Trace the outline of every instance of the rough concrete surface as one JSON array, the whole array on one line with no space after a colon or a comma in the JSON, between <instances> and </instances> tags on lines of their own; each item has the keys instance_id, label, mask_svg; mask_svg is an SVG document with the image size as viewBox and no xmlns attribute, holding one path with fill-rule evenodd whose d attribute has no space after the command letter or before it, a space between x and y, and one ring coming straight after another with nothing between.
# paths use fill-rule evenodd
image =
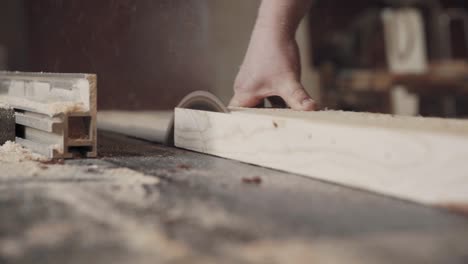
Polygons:
<instances>
[{"instance_id":1,"label":"rough concrete surface","mask_svg":"<svg viewBox=\"0 0 468 264\"><path fill-rule=\"evenodd\" d=\"M468 218L440 210L272 170L158 145L109 133L100 133L100 158L92 160L74 160L56 163L31 161L25 153L18 155L14 148L3 148L0 156L0 263L419 263L468 263Z\"/></svg>"},{"instance_id":2,"label":"rough concrete surface","mask_svg":"<svg viewBox=\"0 0 468 264\"><path fill-rule=\"evenodd\" d=\"M15 117L14 110L11 108L4 106L0 103L0 145L3 145L5 142L10 141L14 141L15 139Z\"/></svg>"}]
</instances>

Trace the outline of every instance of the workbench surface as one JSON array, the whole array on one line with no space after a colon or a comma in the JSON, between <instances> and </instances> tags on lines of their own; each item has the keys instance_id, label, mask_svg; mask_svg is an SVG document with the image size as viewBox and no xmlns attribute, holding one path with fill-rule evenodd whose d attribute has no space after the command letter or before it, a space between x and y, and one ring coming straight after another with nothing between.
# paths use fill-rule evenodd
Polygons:
<instances>
[{"instance_id":1,"label":"workbench surface","mask_svg":"<svg viewBox=\"0 0 468 264\"><path fill-rule=\"evenodd\" d=\"M226 263L468 263L468 218L450 212L273 170L159 145L106 132L99 132L99 159L66 161L65 164L83 169L69 176L65 170L62 176L49 178L40 176L10 177L0 164L0 263ZM119 180L112 180L112 176L102 177L104 170L120 171ZM44 164L42 168L46 171L62 164ZM153 180L141 180L141 174ZM137 171L120 170L121 166Z\"/></svg>"}]
</instances>

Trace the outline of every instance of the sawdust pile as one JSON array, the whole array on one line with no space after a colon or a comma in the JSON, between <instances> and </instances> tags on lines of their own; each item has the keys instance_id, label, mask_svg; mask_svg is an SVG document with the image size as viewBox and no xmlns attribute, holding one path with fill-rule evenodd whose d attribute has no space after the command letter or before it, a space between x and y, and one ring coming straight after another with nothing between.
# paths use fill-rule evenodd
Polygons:
<instances>
[{"instance_id":1,"label":"sawdust pile","mask_svg":"<svg viewBox=\"0 0 468 264\"><path fill-rule=\"evenodd\" d=\"M109 163L104 163L100 166L95 164L85 165L74 165L54 163L42 155L36 154L16 143L9 141L0 147L0 167L3 171L0 175L1 180L21 179L26 180L32 177L40 182L41 180L50 182L62 180L67 180L74 182L84 183L94 181L121 186L125 186L129 188L146 184L151 185L156 184L160 181L157 177L149 176L127 168L112 167Z\"/></svg>"},{"instance_id":2,"label":"sawdust pile","mask_svg":"<svg viewBox=\"0 0 468 264\"><path fill-rule=\"evenodd\" d=\"M0 102L0 108L5 109L12 109L10 108L12 107L7 104Z\"/></svg>"},{"instance_id":3,"label":"sawdust pile","mask_svg":"<svg viewBox=\"0 0 468 264\"><path fill-rule=\"evenodd\" d=\"M0 149L0 192L10 191L15 189L29 193L65 204L74 209L77 214L91 219L102 224L109 225L116 230L114 236L118 237L136 251L144 245L160 244L170 248L178 254L183 251L183 247L168 240L154 227L141 229L139 219L122 212L122 208L130 208L144 211L153 206L159 199L159 192L157 188L159 181L157 177L148 175L126 168L117 167L109 162L100 160L56 162L51 161L40 155L35 154L16 143L6 142ZM39 229L34 227L19 238L0 238L0 254L14 259L33 248L60 244L70 235L81 228L92 228L88 226L82 227L79 221L59 227L56 223L51 224L56 235L46 234Z\"/></svg>"},{"instance_id":4,"label":"sawdust pile","mask_svg":"<svg viewBox=\"0 0 468 264\"><path fill-rule=\"evenodd\" d=\"M9 141L6 142L6 143L1 146L0 147L0 163L17 163L25 161L47 161L47 158L41 155L32 153L31 151L24 148L20 145L17 143Z\"/></svg>"}]
</instances>

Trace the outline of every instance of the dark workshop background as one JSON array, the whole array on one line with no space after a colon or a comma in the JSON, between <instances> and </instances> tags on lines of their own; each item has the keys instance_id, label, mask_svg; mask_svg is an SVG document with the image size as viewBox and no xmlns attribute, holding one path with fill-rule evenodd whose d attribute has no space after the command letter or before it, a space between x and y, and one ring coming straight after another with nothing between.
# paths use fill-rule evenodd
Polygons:
<instances>
[{"instance_id":1,"label":"dark workshop background","mask_svg":"<svg viewBox=\"0 0 468 264\"><path fill-rule=\"evenodd\" d=\"M160 0L113 0L95 1L91 0L39 1L1 0L4 5L0 12L0 41L8 51L8 70L67 72L84 72L97 73L99 80L99 109L165 109L173 107L187 93L194 90L228 91L220 94L226 101L231 95L231 88L224 84L232 82L234 73L238 68L248 43L251 28L254 22L258 2L249 0L240 1Z\"/></svg>"},{"instance_id":2,"label":"dark workshop background","mask_svg":"<svg viewBox=\"0 0 468 264\"><path fill-rule=\"evenodd\" d=\"M245 52L258 7L259 0L106 0L97 1L89 0L0 0L2 4L0 11L0 69L25 71L74 72L98 73L99 82L98 109L166 109L174 107L180 99L190 91L203 89L214 92L227 102L232 94L232 84ZM298 33L299 44L303 51L304 71L303 78L311 94L323 104L327 104L327 97L322 95L324 82L320 66L321 60L326 52L322 49L323 39L332 32L341 30L358 18L364 16L366 10L382 8L383 6L413 4L414 0L362 0L358 1L320 1L311 13L308 22L303 24ZM386 63L382 50L382 35L376 34L367 54L357 60L366 67L381 67ZM352 110L383 112L388 111L385 100L374 99L380 106L356 107L335 102L337 108L348 107ZM463 34L455 34L455 55L464 60L468 55L464 49ZM465 1L448 0L441 3L442 8L458 8L467 9ZM442 115L435 111L427 111L428 115Z\"/></svg>"}]
</instances>

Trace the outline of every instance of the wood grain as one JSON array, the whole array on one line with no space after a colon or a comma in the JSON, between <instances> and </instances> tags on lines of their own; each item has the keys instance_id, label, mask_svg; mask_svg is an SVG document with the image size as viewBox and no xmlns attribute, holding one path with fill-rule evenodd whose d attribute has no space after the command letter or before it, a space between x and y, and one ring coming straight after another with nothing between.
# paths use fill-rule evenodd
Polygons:
<instances>
[{"instance_id":1,"label":"wood grain","mask_svg":"<svg viewBox=\"0 0 468 264\"><path fill-rule=\"evenodd\" d=\"M327 111L317 112L295 112L288 110L233 109L230 114L208 112L177 108L175 112L175 143L178 147L285 171L409 200L429 204L452 203L468 203L468 164L466 160L468 152L468 122L459 120L433 119L410 117L395 117L387 115Z\"/></svg>"}]
</instances>

